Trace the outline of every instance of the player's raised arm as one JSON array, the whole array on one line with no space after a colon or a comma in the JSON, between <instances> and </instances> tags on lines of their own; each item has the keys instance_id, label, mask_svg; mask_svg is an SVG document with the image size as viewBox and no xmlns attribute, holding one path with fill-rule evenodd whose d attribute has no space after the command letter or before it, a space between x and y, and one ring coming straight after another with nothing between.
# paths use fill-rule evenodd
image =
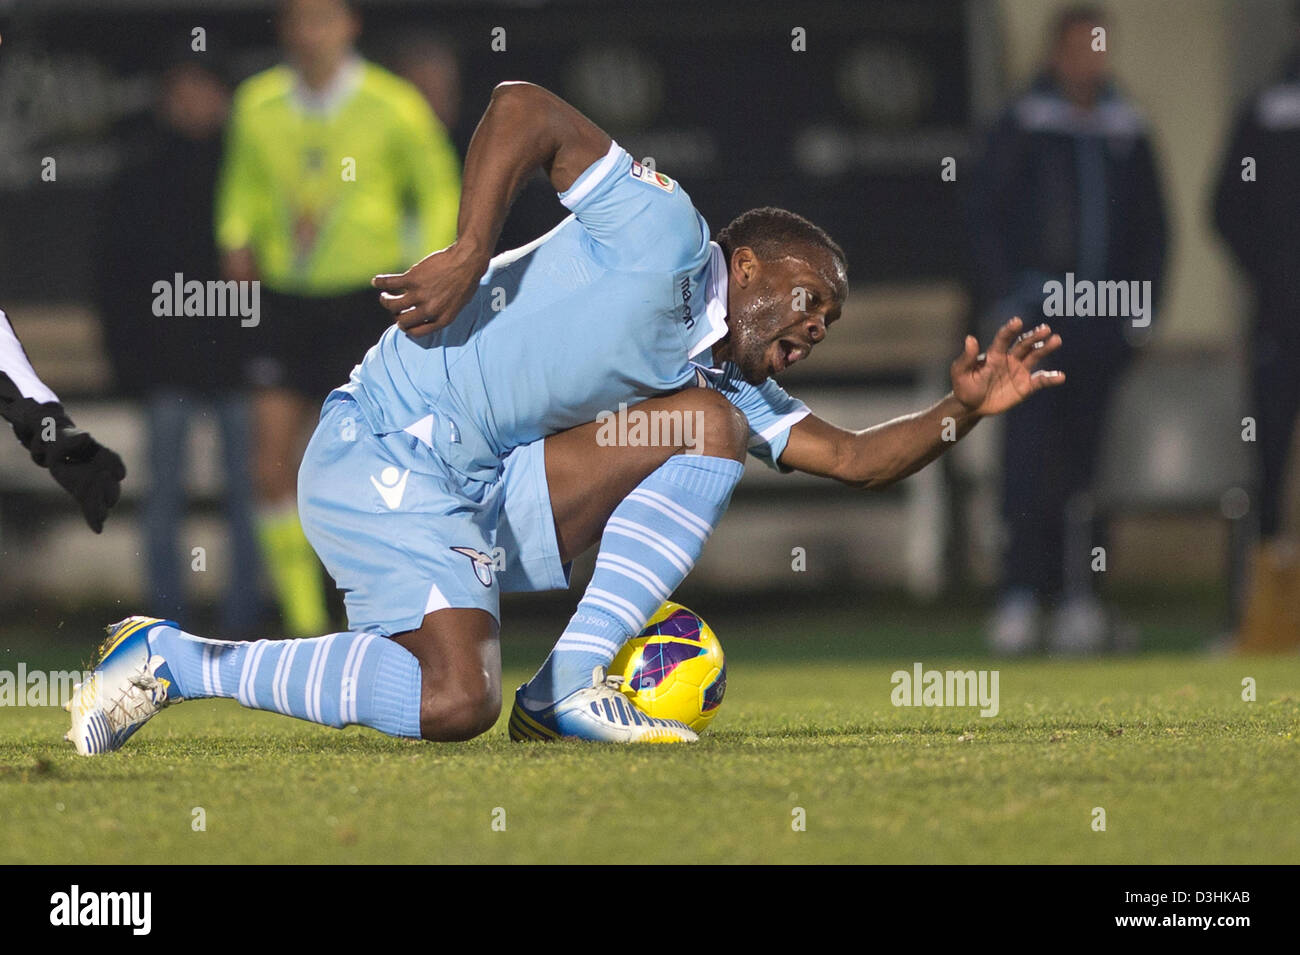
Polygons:
<instances>
[{"instance_id":1,"label":"player's raised arm","mask_svg":"<svg viewBox=\"0 0 1300 955\"><path fill-rule=\"evenodd\" d=\"M980 354L976 338L967 335L963 352L953 361L950 371L953 391L929 409L894 419L861 431L850 431L809 414L792 427L781 461L783 466L837 480L859 488L881 488L907 477L931 462L970 430L980 418L1006 411L1041 389L1064 383L1065 377L1061 371L1035 369L1041 360L1061 346L1061 339L1046 324L1021 334L1022 320L1014 317L1000 329L986 354Z\"/></svg>"},{"instance_id":2,"label":"player's raised arm","mask_svg":"<svg viewBox=\"0 0 1300 955\"><path fill-rule=\"evenodd\" d=\"M372 284L382 291L381 300L408 334L425 334L450 323L472 296L478 282L486 270L511 201L527 177L539 168L545 171L557 193L567 190L585 169L603 157L610 147L611 138L565 101L532 83L511 82L498 84L472 138L465 161L456 239L451 245L424 258L400 275L376 275Z\"/></svg>"}]
</instances>

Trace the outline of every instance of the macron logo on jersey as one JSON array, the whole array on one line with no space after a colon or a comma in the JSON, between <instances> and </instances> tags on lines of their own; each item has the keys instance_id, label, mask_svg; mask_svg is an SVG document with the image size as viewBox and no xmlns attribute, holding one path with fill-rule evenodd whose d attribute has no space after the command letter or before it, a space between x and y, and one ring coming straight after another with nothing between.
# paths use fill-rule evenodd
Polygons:
<instances>
[{"instance_id":1,"label":"macron logo on jersey","mask_svg":"<svg viewBox=\"0 0 1300 955\"><path fill-rule=\"evenodd\" d=\"M656 186L666 192L671 194L675 188L675 181L649 167L634 161L629 174L634 179Z\"/></svg>"},{"instance_id":2,"label":"macron logo on jersey","mask_svg":"<svg viewBox=\"0 0 1300 955\"><path fill-rule=\"evenodd\" d=\"M391 510L395 510L400 506L410 473L409 469L399 474L398 469L390 466L383 470L378 481L374 476L370 476L370 481L380 495L387 507Z\"/></svg>"}]
</instances>

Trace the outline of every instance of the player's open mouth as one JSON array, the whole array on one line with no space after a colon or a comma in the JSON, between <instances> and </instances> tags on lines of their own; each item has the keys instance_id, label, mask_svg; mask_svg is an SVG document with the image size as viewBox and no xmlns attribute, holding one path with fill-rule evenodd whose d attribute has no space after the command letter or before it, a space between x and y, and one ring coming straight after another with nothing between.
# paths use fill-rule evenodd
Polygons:
<instances>
[{"instance_id":1,"label":"player's open mouth","mask_svg":"<svg viewBox=\"0 0 1300 955\"><path fill-rule=\"evenodd\" d=\"M809 354L810 348L802 343L786 339L775 341L776 349L772 364L774 374L780 373Z\"/></svg>"}]
</instances>

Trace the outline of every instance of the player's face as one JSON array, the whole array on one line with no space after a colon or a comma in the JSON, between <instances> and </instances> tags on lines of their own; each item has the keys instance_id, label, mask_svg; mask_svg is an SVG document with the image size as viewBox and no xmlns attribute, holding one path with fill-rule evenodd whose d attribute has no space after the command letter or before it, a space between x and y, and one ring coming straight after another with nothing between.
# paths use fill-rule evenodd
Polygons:
<instances>
[{"instance_id":1,"label":"player's face","mask_svg":"<svg viewBox=\"0 0 1300 955\"><path fill-rule=\"evenodd\" d=\"M725 357L737 365L746 381L756 385L808 357L814 347L825 338L828 327L838 319L847 290L847 279L842 264L824 249L795 249L780 258L739 262L733 255L733 279L729 296L729 336ZM737 250L743 260L751 250Z\"/></svg>"},{"instance_id":2,"label":"player's face","mask_svg":"<svg viewBox=\"0 0 1300 955\"><path fill-rule=\"evenodd\" d=\"M172 69L165 76L160 105L163 117L171 128L192 139L203 139L217 134L223 126L227 115L228 99L225 89L216 77L196 64L186 63Z\"/></svg>"},{"instance_id":3,"label":"player's face","mask_svg":"<svg viewBox=\"0 0 1300 955\"><path fill-rule=\"evenodd\" d=\"M1053 68L1059 82L1071 98L1089 104L1109 76L1108 53L1104 50L1094 49L1093 27L1085 23L1077 23L1068 28L1058 42L1054 55Z\"/></svg>"},{"instance_id":4,"label":"player's face","mask_svg":"<svg viewBox=\"0 0 1300 955\"><path fill-rule=\"evenodd\" d=\"M338 62L348 53L356 39L359 27L357 19L342 0L288 0L284 5L280 26L282 41L291 59L303 69L309 72L324 65Z\"/></svg>"}]
</instances>

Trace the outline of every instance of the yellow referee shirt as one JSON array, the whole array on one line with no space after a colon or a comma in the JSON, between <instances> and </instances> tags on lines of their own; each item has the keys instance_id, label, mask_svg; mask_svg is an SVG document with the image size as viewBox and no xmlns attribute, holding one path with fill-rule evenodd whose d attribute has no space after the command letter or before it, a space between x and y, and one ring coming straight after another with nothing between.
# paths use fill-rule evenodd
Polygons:
<instances>
[{"instance_id":1,"label":"yellow referee shirt","mask_svg":"<svg viewBox=\"0 0 1300 955\"><path fill-rule=\"evenodd\" d=\"M366 287L374 273L401 271L418 258L454 241L460 190L460 164L446 132L414 86L379 67L358 59L349 62L326 91L308 91L289 66L278 66L248 78L235 93L217 199L216 224L218 245L224 250L251 248L263 282L272 290L307 296L336 295ZM417 229L407 227L413 214Z\"/></svg>"}]
</instances>

